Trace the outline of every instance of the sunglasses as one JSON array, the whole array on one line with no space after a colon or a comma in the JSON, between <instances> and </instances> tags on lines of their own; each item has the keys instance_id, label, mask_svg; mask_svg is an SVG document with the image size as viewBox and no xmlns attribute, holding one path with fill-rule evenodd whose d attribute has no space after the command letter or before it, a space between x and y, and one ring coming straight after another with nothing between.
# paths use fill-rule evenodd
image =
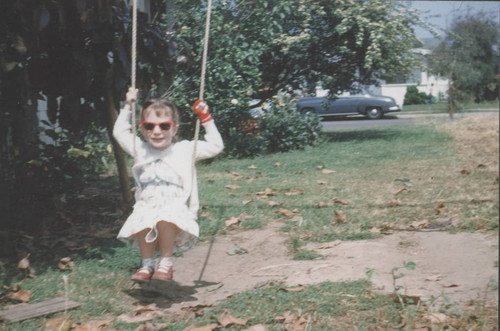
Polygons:
<instances>
[{"instance_id":1,"label":"sunglasses","mask_svg":"<svg viewBox=\"0 0 500 331\"><path fill-rule=\"evenodd\" d=\"M169 121L162 122L160 123L156 123L143 121L142 123L141 121L141 126L144 130L148 131L152 131L157 126L159 126L162 131L169 131L172 127L174 125L173 122Z\"/></svg>"}]
</instances>

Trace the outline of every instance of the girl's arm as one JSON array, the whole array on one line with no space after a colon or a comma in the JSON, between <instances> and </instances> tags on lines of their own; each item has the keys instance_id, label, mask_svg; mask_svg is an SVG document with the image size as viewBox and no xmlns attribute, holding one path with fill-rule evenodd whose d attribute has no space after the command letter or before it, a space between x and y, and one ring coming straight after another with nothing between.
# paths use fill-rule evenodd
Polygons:
<instances>
[{"instance_id":1,"label":"girl's arm","mask_svg":"<svg viewBox=\"0 0 500 331\"><path fill-rule=\"evenodd\" d=\"M215 156L223 150L224 146L222 138L213 120L211 120L202 124L205 130L205 140L198 141L196 157L198 160L210 158Z\"/></svg>"},{"instance_id":2,"label":"girl's arm","mask_svg":"<svg viewBox=\"0 0 500 331\"><path fill-rule=\"evenodd\" d=\"M195 102L193 107L193 111L199 118L206 132L204 141L202 140L199 141L197 147L196 160L204 159L214 157L222 151L224 147L222 138L209 112L209 107L203 100L199 100Z\"/></svg>"},{"instance_id":3,"label":"girl's arm","mask_svg":"<svg viewBox=\"0 0 500 331\"><path fill-rule=\"evenodd\" d=\"M135 102L137 95L137 91L130 88L127 94L126 104L121 110L119 115L114 125L113 131L113 135L124 151L133 156L134 153L133 148L134 144L133 142L136 138L136 148L141 145L141 140L137 137L132 134L131 129L132 129L131 120L132 113L131 108L131 103Z\"/></svg>"}]
</instances>

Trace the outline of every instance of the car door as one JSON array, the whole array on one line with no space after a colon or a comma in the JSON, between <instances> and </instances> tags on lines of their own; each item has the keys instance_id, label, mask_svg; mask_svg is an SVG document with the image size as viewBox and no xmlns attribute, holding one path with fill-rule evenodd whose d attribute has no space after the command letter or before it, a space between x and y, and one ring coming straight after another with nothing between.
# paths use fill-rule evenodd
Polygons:
<instances>
[{"instance_id":1,"label":"car door","mask_svg":"<svg viewBox=\"0 0 500 331\"><path fill-rule=\"evenodd\" d=\"M349 97L339 97L335 100L334 101L330 101L329 114L333 115L350 114L357 114L357 105L358 101L355 97L351 97L347 96Z\"/></svg>"}]
</instances>

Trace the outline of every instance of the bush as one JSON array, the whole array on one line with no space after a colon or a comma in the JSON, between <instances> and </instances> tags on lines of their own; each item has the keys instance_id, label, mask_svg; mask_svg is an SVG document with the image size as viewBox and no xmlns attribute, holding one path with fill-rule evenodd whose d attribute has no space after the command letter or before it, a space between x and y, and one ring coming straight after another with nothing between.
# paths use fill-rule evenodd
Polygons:
<instances>
[{"instance_id":1,"label":"bush","mask_svg":"<svg viewBox=\"0 0 500 331\"><path fill-rule=\"evenodd\" d=\"M284 152L296 149L303 149L314 145L319 142L321 135L321 124L319 118L316 114L301 114L278 102L273 102L270 108L267 109L259 125L260 133L264 142L265 150L267 153L280 152Z\"/></svg>"},{"instance_id":2,"label":"bush","mask_svg":"<svg viewBox=\"0 0 500 331\"><path fill-rule=\"evenodd\" d=\"M408 86L407 89L404 99L404 105L420 104L424 104L428 102L428 100L432 98L432 97L428 95L423 92L419 92L416 86Z\"/></svg>"}]
</instances>

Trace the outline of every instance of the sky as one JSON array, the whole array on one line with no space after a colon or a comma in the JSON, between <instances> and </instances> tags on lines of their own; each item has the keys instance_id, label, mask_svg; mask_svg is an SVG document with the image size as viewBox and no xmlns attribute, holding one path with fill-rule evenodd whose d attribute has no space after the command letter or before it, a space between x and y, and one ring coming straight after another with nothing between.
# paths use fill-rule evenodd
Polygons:
<instances>
[{"instance_id":1,"label":"sky","mask_svg":"<svg viewBox=\"0 0 500 331\"><path fill-rule=\"evenodd\" d=\"M482 11L493 15L493 18L500 23L500 1L495 1L409 1L411 8L414 8L423 14L421 16L426 22L430 23L438 28L438 32L442 33L439 29L450 27L452 22L455 17L466 14L470 11L472 13ZM432 34L421 28L417 27L415 31L418 38L429 38L433 37Z\"/></svg>"}]
</instances>

